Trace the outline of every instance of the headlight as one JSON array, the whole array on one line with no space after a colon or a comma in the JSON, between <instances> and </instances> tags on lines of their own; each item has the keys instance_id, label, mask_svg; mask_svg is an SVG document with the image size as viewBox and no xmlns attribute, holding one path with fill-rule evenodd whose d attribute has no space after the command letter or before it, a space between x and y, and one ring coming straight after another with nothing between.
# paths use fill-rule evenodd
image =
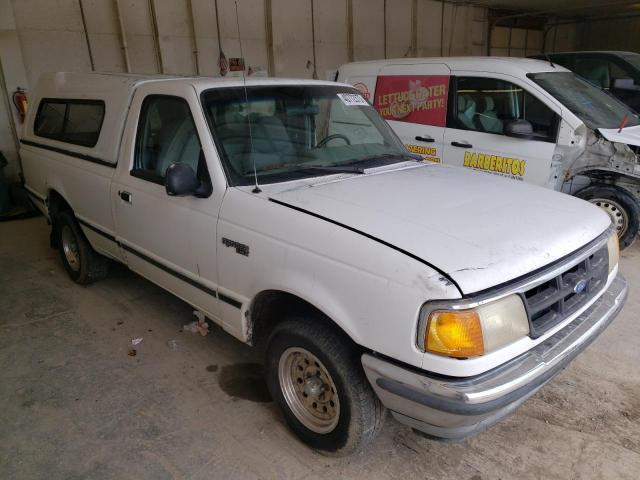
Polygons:
<instances>
[{"instance_id":1,"label":"headlight","mask_svg":"<svg viewBox=\"0 0 640 480\"><path fill-rule=\"evenodd\" d=\"M619 261L619 239L615 228L608 240L607 244L608 252L608 265L609 273L611 273Z\"/></svg>"},{"instance_id":2,"label":"headlight","mask_svg":"<svg viewBox=\"0 0 640 480\"><path fill-rule=\"evenodd\" d=\"M529 334L529 323L523 303L518 295L513 294L498 300L467 309L433 309L427 304L422 314L428 316L421 319L425 326L424 333L424 350L431 353L458 358L465 358L486 354Z\"/></svg>"}]
</instances>

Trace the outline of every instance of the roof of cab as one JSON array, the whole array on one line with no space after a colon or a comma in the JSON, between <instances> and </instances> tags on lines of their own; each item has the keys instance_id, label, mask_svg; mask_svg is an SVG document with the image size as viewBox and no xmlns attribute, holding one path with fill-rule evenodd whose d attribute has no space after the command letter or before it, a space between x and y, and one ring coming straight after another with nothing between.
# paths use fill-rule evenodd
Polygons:
<instances>
[{"instance_id":1,"label":"roof of cab","mask_svg":"<svg viewBox=\"0 0 640 480\"><path fill-rule=\"evenodd\" d=\"M140 84L152 82L185 82L191 84L198 90L209 88L231 87L244 85L242 77L205 77L170 75L146 75L100 72L83 73L79 72L44 73L40 78L37 87L37 91L41 97L81 98L108 98L114 95L126 97L128 92ZM312 80L253 77L246 80L246 86L259 85L317 85L326 84L335 86L335 82Z\"/></svg>"},{"instance_id":2,"label":"roof of cab","mask_svg":"<svg viewBox=\"0 0 640 480\"><path fill-rule=\"evenodd\" d=\"M529 73L567 71L564 67L558 66L553 67L547 61L525 58L503 57L470 57L436 57L391 59L359 62L342 65L339 70L342 78L346 70L361 74L377 70L385 66L394 65L443 64L447 66L453 71L461 70L470 71L497 72L519 76L525 75Z\"/></svg>"}]
</instances>

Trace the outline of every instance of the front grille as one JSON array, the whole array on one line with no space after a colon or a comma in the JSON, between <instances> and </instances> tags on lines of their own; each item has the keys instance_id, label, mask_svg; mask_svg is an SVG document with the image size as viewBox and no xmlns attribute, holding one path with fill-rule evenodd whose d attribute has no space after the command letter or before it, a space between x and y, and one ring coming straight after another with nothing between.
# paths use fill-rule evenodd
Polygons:
<instances>
[{"instance_id":1,"label":"front grille","mask_svg":"<svg viewBox=\"0 0 640 480\"><path fill-rule=\"evenodd\" d=\"M563 320L578 310L603 288L606 283L608 275L608 251L606 246L590 255L572 267L553 278L522 293L530 322L530 336L535 339Z\"/></svg>"}]
</instances>

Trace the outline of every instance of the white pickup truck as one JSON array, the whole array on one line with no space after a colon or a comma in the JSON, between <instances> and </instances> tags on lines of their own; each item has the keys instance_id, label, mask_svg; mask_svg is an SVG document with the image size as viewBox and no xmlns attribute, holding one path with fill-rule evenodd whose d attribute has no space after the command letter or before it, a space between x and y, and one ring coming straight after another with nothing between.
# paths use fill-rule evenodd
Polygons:
<instances>
[{"instance_id":1,"label":"white pickup truck","mask_svg":"<svg viewBox=\"0 0 640 480\"><path fill-rule=\"evenodd\" d=\"M71 278L82 285L104 277L110 260L120 262L188 302L241 341L264 348L268 385L292 430L312 448L344 454L363 448L379 431L387 408L403 423L435 437L460 438L476 433L506 416L572 360L609 325L624 303L628 287L618 271L618 240L607 215L585 201L541 188L415 160L375 110L351 86L330 82L264 79L241 82L231 79L148 77L101 74L57 73L44 76L36 86L20 149L28 192L52 224L52 239Z\"/></svg>"}]
</instances>

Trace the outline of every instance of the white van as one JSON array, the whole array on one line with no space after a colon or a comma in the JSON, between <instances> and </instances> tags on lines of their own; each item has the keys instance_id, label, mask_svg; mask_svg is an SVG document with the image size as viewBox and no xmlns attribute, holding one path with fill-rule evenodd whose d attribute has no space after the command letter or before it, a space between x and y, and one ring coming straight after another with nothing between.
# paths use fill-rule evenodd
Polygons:
<instances>
[{"instance_id":1,"label":"white van","mask_svg":"<svg viewBox=\"0 0 640 480\"><path fill-rule=\"evenodd\" d=\"M389 123L410 151L421 154L428 161L470 168L571 193L603 208L610 216L617 230L623 248L629 246L637 235L639 226L640 168L636 154L640 145L640 119L628 107L561 66L540 60L492 57L461 57L455 58L395 59L347 64L339 69L336 80L355 85Z\"/></svg>"}]
</instances>

